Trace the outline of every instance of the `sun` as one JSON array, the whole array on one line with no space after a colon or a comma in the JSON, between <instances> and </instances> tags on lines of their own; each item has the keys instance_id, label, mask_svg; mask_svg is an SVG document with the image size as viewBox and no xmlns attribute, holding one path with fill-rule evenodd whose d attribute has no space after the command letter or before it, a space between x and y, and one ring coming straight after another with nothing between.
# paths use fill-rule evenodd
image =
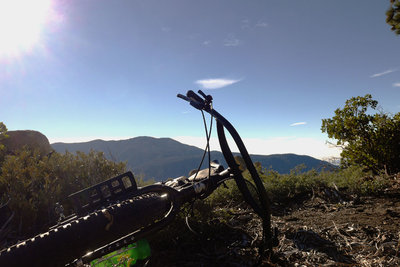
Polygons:
<instances>
[{"instance_id":1,"label":"sun","mask_svg":"<svg viewBox=\"0 0 400 267\"><path fill-rule=\"evenodd\" d=\"M17 57L24 53L29 52L34 46L40 42L41 34L44 29L46 23L49 19L51 10L51 0L0 0L0 58L5 57Z\"/></svg>"}]
</instances>

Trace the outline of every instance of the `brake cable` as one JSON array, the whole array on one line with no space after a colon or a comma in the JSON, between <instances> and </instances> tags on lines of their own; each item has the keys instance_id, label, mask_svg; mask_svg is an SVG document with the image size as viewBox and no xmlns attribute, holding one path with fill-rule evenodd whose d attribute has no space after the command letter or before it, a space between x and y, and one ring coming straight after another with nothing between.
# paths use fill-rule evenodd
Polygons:
<instances>
[{"instance_id":1,"label":"brake cable","mask_svg":"<svg viewBox=\"0 0 400 267\"><path fill-rule=\"evenodd\" d=\"M193 179L194 181L201 169L202 164L203 164L205 156L208 150L208 160L209 176L210 178L211 172L211 168L210 151L210 147L209 142L211 134L213 122L213 120L211 116L210 124L210 128L208 131L204 113L201 109L202 119L203 117L203 123L205 128L206 140L206 147L204 150L204 152L201 160L197 170Z\"/></svg>"},{"instance_id":2,"label":"brake cable","mask_svg":"<svg viewBox=\"0 0 400 267\"><path fill-rule=\"evenodd\" d=\"M201 110L201 111L206 138L206 146L204 150L204 152L197 170L193 179L195 181L198 174L204 161L206 153L208 152L208 177L212 176L211 175L211 165L210 144L210 139L212 131L213 122L213 118L214 117L210 116L210 125L209 129L207 129L207 125L205 117L203 110ZM189 221L189 211L185 218L186 225L190 231L197 235L200 235L190 226ZM195 198L191 204L190 210L193 213Z\"/></svg>"}]
</instances>

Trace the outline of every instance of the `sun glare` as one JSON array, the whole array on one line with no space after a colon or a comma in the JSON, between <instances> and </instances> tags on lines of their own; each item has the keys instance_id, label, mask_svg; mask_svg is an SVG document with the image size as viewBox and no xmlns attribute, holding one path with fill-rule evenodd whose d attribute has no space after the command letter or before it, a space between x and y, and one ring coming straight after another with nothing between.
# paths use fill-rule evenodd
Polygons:
<instances>
[{"instance_id":1,"label":"sun glare","mask_svg":"<svg viewBox=\"0 0 400 267\"><path fill-rule=\"evenodd\" d=\"M0 0L0 58L5 57L18 57L22 54L30 51L34 46L40 42L40 38L45 25L49 18L51 9L51 0Z\"/></svg>"}]
</instances>

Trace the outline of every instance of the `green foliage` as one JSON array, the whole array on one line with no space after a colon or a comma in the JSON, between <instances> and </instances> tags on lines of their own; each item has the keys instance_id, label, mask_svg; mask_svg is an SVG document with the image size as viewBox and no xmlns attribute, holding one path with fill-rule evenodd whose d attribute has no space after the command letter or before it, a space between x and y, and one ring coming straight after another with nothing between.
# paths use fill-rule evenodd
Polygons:
<instances>
[{"instance_id":1,"label":"green foliage","mask_svg":"<svg viewBox=\"0 0 400 267\"><path fill-rule=\"evenodd\" d=\"M289 198L295 198L302 195L311 195L315 192L320 191L325 188L339 188L350 194L366 195L377 194L381 193L389 185L385 175L373 176L372 172L365 172L364 168L353 166L347 168L330 171L325 171L319 172L312 170L304 172L304 166L299 165L288 174L282 174L270 169L258 169L259 175L272 201L282 201ZM214 207L226 207L228 202L234 206L244 201L234 180L227 181L227 188L222 186L215 190L212 195L207 198L207 202L210 210ZM246 170L243 174L246 180L250 180L249 174Z\"/></svg>"},{"instance_id":2,"label":"green foliage","mask_svg":"<svg viewBox=\"0 0 400 267\"><path fill-rule=\"evenodd\" d=\"M372 95L368 94L363 97L358 96L347 100L343 109L336 109L334 118L322 119L321 131L328 133L329 138L333 138L337 140L337 145L342 146L343 149L341 154L342 160L341 162L343 166L358 165L366 167L366 169L371 170L377 173L382 170L386 170L389 173L395 173L400 171L400 112L392 116L382 113L370 114L369 109L376 110L378 102L372 99Z\"/></svg>"},{"instance_id":3,"label":"green foliage","mask_svg":"<svg viewBox=\"0 0 400 267\"><path fill-rule=\"evenodd\" d=\"M260 175L268 192L273 200L277 200L304 194L309 194L313 192L318 191L322 188L340 188L347 191L347 193L355 193L360 195L379 194L387 185L387 179L382 176L377 176L373 177L371 173L367 173L360 167L353 166L348 168L331 171L316 172L314 169L307 172L299 172L293 171L289 174L279 174L272 170L268 170L261 174Z\"/></svg>"},{"instance_id":4,"label":"green foliage","mask_svg":"<svg viewBox=\"0 0 400 267\"><path fill-rule=\"evenodd\" d=\"M0 122L0 141L7 137L6 132L7 132L7 128L6 125L2 122Z\"/></svg>"},{"instance_id":5,"label":"green foliage","mask_svg":"<svg viewBox=\"0 0 400 267\"><path fill-rule=\"evenodd\" d=\"M239 190L234 180L230 180L226 182L225 181L225 186L221 186L214 191L207 199L208 202L213 206L225 205L226 203L230 201L239 202L243 200L243 199Z\"/></svg>"},{"instance_id":6,"label":"green foliage","mask_svg":"<svg viewBox=\"0 0 400 267\"><path fill-rule=\"evenodd\" d=\"M366 172L363 168L355 166L351 166L347 168L329 172L320 172L316 179L321 183L319 184L328 187L337 187L347 191L349 193L355 193L361 195L378 195L389 185L385 175L376 175L374 176L372 172Z\"/></svg>"},{"instance_id":7,"label":"green foliage","mask_svg":"<svg viewBox=\"0 0 400 267\"><path fill-rule=\"evenodd\" d=\"M69 194L112 177L125 171L125 163L116 163L106 160L103 153L91 151L87 154L80 152L73 154L69 153L63 154L53 153L49 156L41 157L38 151L31 151L26 149L19 152L15 155L10 155L6 156L1 168L0 181L0 193L3 201L11 198L10 207L16 213L13 221L18 229L19 233L23 235L32 233L44 229L55 220L54 207L56 202L61 202L65 200ZM71 208L66 203L64 207L67 214Z\"/></svg>"},{"instance_id":8,"label":"green foliage","mask_svg":"<svg viewBox=\"0 0 400 267\"><path fill-rule=\"evenodd\" d=\"M391 30L395 32L395 33L399 35L400 33L400 0L390 0L391 4L390 3L390 7L386 13L386 22L391 26Z\"/></svg>"},{"instance_id":9,"label":"green foliage","mask_svg":"<svg viewBox=\"0 0 400 267\"><path fill-rule=\"evenodd\" d=\"M259 176L263 181L266 188L271 198L277 200L294 196L305 193L312 192L313 188L320 187L322 182L319 179L319 173L314 170L311 170L307 172L301 172L302 168L301 165L290 172L290 174L280 174L273 170L267 170Z\"/></svg>"},{"instance_id":10,"label":"green foliage","mask_svg":"<svg viewBox=\"0 0 400 267\"><path fill-rule=\"evenodd\" d=\"M4 159L4 151L5 147L4 146L1 142L3 140L8 137L6 133L7 133L7 128L3 122L0 122L0 167L1 165L1 164Z\"/></svg>"}]
</instances>

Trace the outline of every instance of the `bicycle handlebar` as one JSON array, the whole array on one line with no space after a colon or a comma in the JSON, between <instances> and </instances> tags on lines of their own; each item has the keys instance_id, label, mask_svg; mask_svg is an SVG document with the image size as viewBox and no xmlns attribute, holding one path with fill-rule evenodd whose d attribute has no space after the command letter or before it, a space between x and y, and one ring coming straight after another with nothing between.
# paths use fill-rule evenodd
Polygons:
<instances>
[{"instance_id":1,"label":"bicycle handlebar","mask_svg":"<svg viewBox=\"0 0 400 267\"><path fill-rule=\"evenodd\" d=\"M190 103L190 105L199 110L202 110L204 107L204 101L192 91L188 91L188 92L192 92L193 94L197 96L198 97L189 97L189 95L193 95L188 93L187 97L181 94L179 94L176 96Z\"/></svg>"}]
</instances>

